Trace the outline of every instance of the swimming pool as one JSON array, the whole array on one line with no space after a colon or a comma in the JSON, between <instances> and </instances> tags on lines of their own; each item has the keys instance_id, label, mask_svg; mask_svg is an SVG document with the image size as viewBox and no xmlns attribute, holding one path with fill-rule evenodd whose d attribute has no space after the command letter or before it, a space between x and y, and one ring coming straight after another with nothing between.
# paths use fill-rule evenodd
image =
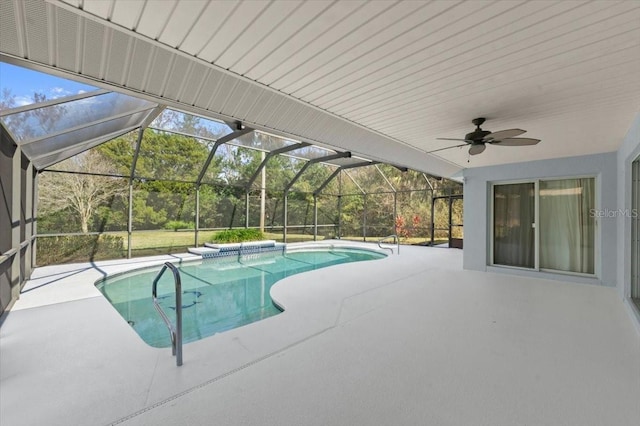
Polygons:
<instances>
[{"instance_id":1,"label":"swimming pool","mask_svg":"<svg viewBox=\"0 0 640 426\"><path fill-rule=\"evenodd\" d=\"M278 281L289 276L339 264L385 258L385 254L368 250L345 248L319 249L305 251L275 252L188 262L178 265L182 281L183 341L187 343L227 330L242 326L281 313L270 297L270 288ZM171 343L168 330L153 306L151 295L151 284L162 266L138 270L106 278L97 282L96 286L146 343L154 347L170 347ZM174 285L172 274L164 274L158 284L158 298L161 306L171 320L175 323L175 308Z\"/></svg>"}]
</instances>

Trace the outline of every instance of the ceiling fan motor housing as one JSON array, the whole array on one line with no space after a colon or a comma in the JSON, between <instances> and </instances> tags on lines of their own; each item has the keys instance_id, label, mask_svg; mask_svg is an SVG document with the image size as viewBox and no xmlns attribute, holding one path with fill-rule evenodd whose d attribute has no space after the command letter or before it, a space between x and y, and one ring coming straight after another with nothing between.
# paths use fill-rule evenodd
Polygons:
<instances>
[{"instance_id":1,"label":"ceiling fan motor housing","mask_svg":"<svg viewBox=\"0 0 640 426\"><path fill-rule=\"evenodd\" d=\"M465 138L466 140L470 140L475 142L479 142L483 141L484 138L492 132L484 130L483 130L478 127L478 129L473 132L466 134Z\"/></svg>"}]
</instances>

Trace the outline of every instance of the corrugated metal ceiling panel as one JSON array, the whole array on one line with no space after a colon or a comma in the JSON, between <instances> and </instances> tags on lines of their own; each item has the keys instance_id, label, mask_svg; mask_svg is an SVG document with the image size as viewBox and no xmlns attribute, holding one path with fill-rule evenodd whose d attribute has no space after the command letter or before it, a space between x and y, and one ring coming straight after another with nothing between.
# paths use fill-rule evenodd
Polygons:
<instances>
[{"instance_id":1,"label":"corrugated metal ceiling panel","mask_svg":"<svg viewBox=\"0 0 640 426\"><path fill-rule=\"evenodd\" d=\"M118 23L128 29L136 29L142 13L147 6L146 2L138 0L119 0L114 3L110 18L113 21Z\"/></svg>"},{"instance_id":2,"label":"corrugated metal ceiling panel","mask_svg":"<svg viewBox=\"0 0 640 426\"><path fill-rule=\"evenodd\" d=\"M22 57L25 56L23 43L20 36L21 34L17 27L23 22L19 15L21 7L20 3L16 3L9 1L2 1L0 4L0 16L7 18L2 20L2 25L0 25L0 50L4 52Z\"/></svg>"},{"instance_id":3,"label":"corrugated metal ceiling panel","mask_svg":"<svg viewBox=\"0 0 640 426\"><path fill-rule=\"evenodd\" d=\"M107 32L106 28L98 23L89 20L85 20L84 25L84 39L81 69L81 73L85 75L99 75L102 66L103 58L103 50L105 47L105 32Z\"/></svg>"},{"instance_id":4,"label":"corrugated metal ceiling panel","mask_svg":"<svg viewBox=\"0 0 640 426\"><path fill-rule=\"evenodd\" d=\"M245 75L250 78L253 76L252 72L261 62L271 57L272 54L282 46L285 41L293 38L314 19L330 6L329 2L314 1L308 2L300 2L296 1L297 5L293 6L288 14L282 17L283 19L274 22L274 30L261 40L255 40L255 44L251 48L245 52L243 57L231 67L234 71L241 75Z\"/></svg>"},{"instance_id":5,"label":"corrugated metal ceiling panel","mask_svg":"<svg viewBox=\"0 0 640 426\"><path fill-rule=\"evenodd\" d=\"M194 105L198 96L202 92L203 84L209 75L209 71L205 65L197 63L191 62L191 69L185 80L185 84L179 100L190 105Z\"/></svg>"},{"instance_id":6,"label":"corrugated metal ceiling panel","mask_svg":"<svg viewBox=\"0 0 640 426\"><path fill-rule=\"evenodd\" d=\"M423 153L442 146L435 137L459 137L470 130L470 118L487 115L491 129L521 127L529 130L532 138L545 134L545 143L529 150L506 150L497 156L475 156L473 166L521 161L525 152L528 159L551 158L569 152L584 154L614 150L625 131L608 125L585 131L584 136L608 139L605 143L585 145L579 136L560 145L563 135L544 132L545 119L552 130L559 130L553 115L564 115L564 128L583 128L579 110L603 118L603 122L631 121L640 101L637 74L640 48L640 6L637 2L575 1L527 2L523 1L423 2L239 2L227 1L198 2L150 1L142 7L131 3L66 0L62 8L37 2L8 2L29 11L29 20L13 11L18 20L14 36L7 34L7 53L55 67L56 55L62 57L63 69L74 72L71 53L84 45L80 59L88 75L120 86L144 89L147 94L227 116L238 116L251 123L327 144L345 144L358 147L367 154L381 143L402 147L406 161L428 164L433 158ZM136 27L125 36L138 40L123 51L107 53L108 62L101 65L106 75L95 75L95 67L88 65L89 45L97 47L106 36L90 30L93 20L115 32ZM56 14L64 8L81 16L86 39L61 55L59 42L49 37L60 19ZM136 58L119 65L116 54L131 56L142 44L155 51L148 60ZM469 165L454 150L438 153L439 157L463 166ZM304 110L311 107L292 98L315 105L326 119L324 126L316 126L317 114ZM21 36L28 41L26 50L20 51ZM68 26L62 38L66 40L74 33ZM212 67L200 60L215 61ZM395 153L382 148L377 153ZM257 81L249 83L241 75ZM97 55L91 50L93 64Z\"/></svg>"},{"instance_id":7,"label":"corrugated metal ceiling panel","mask_svg":"<svg viewBox=\"0 0 640 426\"><path fill-rule=\"evenodd\" d=\"M233 44L260 15L268 6L270 2L263 0L254 0L247 2L240 2L237 7L230 16L226 19L213 38L211 38L206 46L199 52L198 56L204 60L210 62L217 61L224 52L233 45Z\"/></svg>"},{"instance_id":8,"label":"corrugated metal ceiling panel","mask_svg":"<svg viewBox=\"0 0 640 426\"><path fill-rule=\"evenodd\" d=\"M21 27L24 27L25 34L21 35L26 37L26 43L25 56L34 61L50 64L55 59L50 56L49 40L54 41L55 39L50 35L49 30L48 14L53 12L53 6L44 6L37 2L18 2L17 3L22 5L23 11L21 18L23 21Z\"/></svg>"},{"instance_id":9,"label":"corrugated metal ceiling panel","mask_svg":"<svg viewBox=\"0 0 640 426\"><path fill-rule=\"evenodd\" d=\"M223 24L238 5L236 2L224 0L214 0L209 2L206 8L199 14L199 18L193 25L180 47L181 50L197 57L202 49L208 44L211 39L220 29Z\"/></svg>"},{"instance_id":10,"label":"corrugated metal ceiling panel","mask_svg":"<svg viewBox=\"0 0 640 426\"><path fill-rule=\"evenodd\" d=\"M390 25L389 17L391 13L396 20L401 19L414 13L416 9L426 6L421 2L398 3L394 2L369 2L355 14L341 22L341 31L335 35L333 30L327 36L333 36L331 44L324 46L317 50L308 49L307 58L301 61L297 55L289 61L277 68L283 68L272 86L289 93L306 84L314 78L314 71L319 69L341 58L348 60L357 57L353 51ZM322 39L318 39L315 43L320 43Z\"/></svg>"},{"instance_id":11,"label":"corrugated metal ceiling panel","mask_svg":"<svg viewBox=\"0 0 640 426\"><path fill-rule=\"evenodd\" d=\"M135 39L131 59L131 64L129 68L126 83L128 87L143 91L144 87L145 78L148 74L147 69L151 61L153 48L148 43Z\"/></svg>"}]
</instances>

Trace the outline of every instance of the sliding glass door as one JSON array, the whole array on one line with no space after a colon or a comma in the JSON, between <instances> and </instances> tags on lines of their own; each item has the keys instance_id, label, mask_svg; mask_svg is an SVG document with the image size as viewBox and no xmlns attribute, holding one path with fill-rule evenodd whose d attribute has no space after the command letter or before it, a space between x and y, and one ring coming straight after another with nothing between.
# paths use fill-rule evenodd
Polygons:
<instances>
[{"instance_id":1,"label":"sliding glass door","mask_svg":"<svg viewBox=\"0 0 640 426\"><path fill-rule=\"evenodd\" d=\"M533 183L495 185L494 192L494 264L530 268L534 268L535 254L535 236L534 232L535 220L535 196Z\"/></svg>"},{"instance_id":2,"label":"sliding glass door","mask_svg":"<svg viewBox=\"0 0 640 426\"><path fill-rule=\"evenodd\" d=\"M495 184L493 190L493 264L533 269L537 270L541 269L591 275L595 274L595 178L578 178L576 179L561 179L509 184Z\"/></svg>"}]
</instances>

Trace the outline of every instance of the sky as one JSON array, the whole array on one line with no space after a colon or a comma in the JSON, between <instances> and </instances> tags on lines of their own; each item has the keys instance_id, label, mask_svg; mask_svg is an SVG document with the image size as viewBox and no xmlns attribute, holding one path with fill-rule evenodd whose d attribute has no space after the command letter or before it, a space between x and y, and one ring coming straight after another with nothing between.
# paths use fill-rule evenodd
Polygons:
<instances>
[{"instance_id":1,"label":"sky","mask_svg":"<svg viewBox=\"0 0 640 426\"><path fill-rule=\"evenodd\" d=\"M46 95L48 99L53 99L97 89L88 85L42 73L2 62L0 62L0 97L4 91L5 88L10 90L11 94L15 96L16 106L20 106L33 103L32 99L34 92L42 93Z\"/></svg>"}]
</instances>

